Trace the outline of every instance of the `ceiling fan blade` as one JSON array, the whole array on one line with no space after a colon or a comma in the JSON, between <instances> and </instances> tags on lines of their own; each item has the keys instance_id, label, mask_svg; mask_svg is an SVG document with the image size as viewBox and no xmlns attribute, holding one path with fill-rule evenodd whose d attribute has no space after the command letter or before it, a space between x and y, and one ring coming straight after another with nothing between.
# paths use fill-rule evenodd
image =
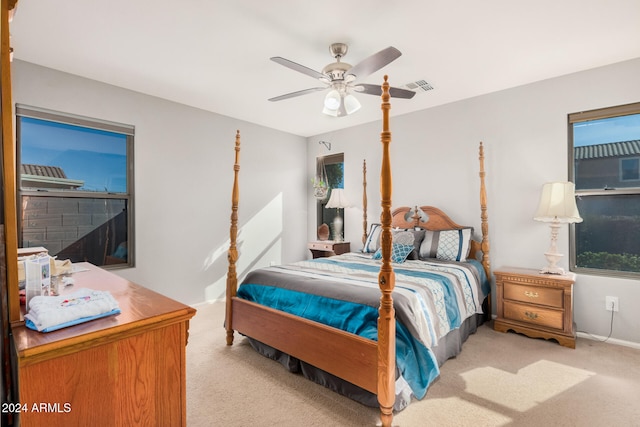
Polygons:
<instances>
[{"instance_id":1,"label":"ceiling fan blade","mask_svg":"<svg viewBox=\"0 0 640 427\"><path fill-rule=\"evenodd\" d=\"M317 79L327 80L327 76L319 72L302 65L296 63L281 57L272 57L271 60L279 64L299 72L310 76Z\"/></svg>"},{"instance_id":2,"label":"ceiling fan blade","mask_svg":"<svg viewBox=\"0 0 640 427\"><path fill-rule=\"evenodd\" d=\"M295 97L299 96L318 91L321 91L326 89L326 87L313 87L315 88L311 88L294 92L282 95L268 99L270 101L278 101Z\"/></svg>"},{"instance_id":3,"label":"ceiling fan blade","mask_svg":"<svg viewBox=\"0 0 640 427\"><path fill-rule=\"evenodd\" d=\"M383 93L380 85L361 83L353 87L356 92L379 96ZM416 92L409 90L394 87L390 87L389 91L390 97L399 98L410 99L415 96Z\"/></svg>"},{"instance_id":4,"label":"ceiling fan blade","mask_svg":"<svg viewBox=\"0 0 640 427\"><path fill-rule=\"evenodd\" d=\"M397 49L391 46L390 46L366 58L348 70L345 76L353 76L352 79L365 77L382 68L401 56L401 52Z\"/></svg>"}]
</instances>

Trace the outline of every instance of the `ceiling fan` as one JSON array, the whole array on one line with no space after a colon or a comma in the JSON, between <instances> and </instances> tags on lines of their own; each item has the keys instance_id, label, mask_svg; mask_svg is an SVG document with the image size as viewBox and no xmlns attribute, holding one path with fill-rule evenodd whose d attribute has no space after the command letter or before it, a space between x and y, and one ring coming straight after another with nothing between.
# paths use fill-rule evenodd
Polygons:
<instances>
[{"instance_id":1,"label":"ceiling fan","mask_svg":"<svg viewBox=\"0 0 640 427\"><path fill-rule=\"evenodd\" d=\"M326 86L310 88L271 98L268 101L279 101L323 90L330 89L324 100L323 113L333 116L342 117L357 111L361 106L352 92L381 96L381 86L377 85L357 82L357 80L364 78L382 68L401 56L401 52L397 49L390 46L366 58L354 66L340 61L347 54L348 46L344 43L332 43L329 49L336 62L329 64L320 72L314 70L281 57L275 57L269 58L274 62L317 79ZM415 91L391 87L389 92L391 97L410 99L415 95Z\"/></svg>"}]
</instances>

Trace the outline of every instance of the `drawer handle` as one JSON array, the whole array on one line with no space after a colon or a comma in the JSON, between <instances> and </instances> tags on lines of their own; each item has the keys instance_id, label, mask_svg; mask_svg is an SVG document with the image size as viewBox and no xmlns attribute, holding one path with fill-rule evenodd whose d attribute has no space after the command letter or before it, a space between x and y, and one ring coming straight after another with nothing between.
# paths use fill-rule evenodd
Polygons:
<instances>
[{"instance_id":1,"label":"drawer handle","mask_svg":"<svg viewBox=\"0 0 640 427\"><path fill-rule=\"evenodd\" d=\"M532 312L527 312L529 311L525 312L525 316L532 320L537 319L538 315L539 314Z\"/></svg>"},{"instance_id":2,"label":"drawer handle","mask_svg":"<svg viewBox=\"0 0 640 427\"><path fill-rule=\"evenodd\" d=\"M537 298L539 296L537 292L527 291L524 292L525 296L532 298Z\"/></svg>"}]
</instances>

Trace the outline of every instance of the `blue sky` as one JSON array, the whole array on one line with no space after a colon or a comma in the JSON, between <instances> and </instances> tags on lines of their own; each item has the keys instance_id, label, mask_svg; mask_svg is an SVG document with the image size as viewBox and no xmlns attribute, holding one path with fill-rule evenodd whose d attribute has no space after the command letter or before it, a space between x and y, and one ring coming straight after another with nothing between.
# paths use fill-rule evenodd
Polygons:
<instances>
[{"instance_id":1,"label":"blue sky","mask_svg":"<svg viewBox=\"0 0 640 427\"><path fill-rule=\"evenodd\" d=\"M93 191L126 192L126 151L127 147L126 136L122 134L24 117L20 117L20 125L21 163L51 166L56 166L62 168L69 179L80 180L84 181L84 186L80 190Z\"/></svg>"},{"instance_id":2,"label":"blue sky","mask_svg":"<svg viewBox=\"0 0 640 427\"><path fill-rule=\"evenodd\" d=\"M592 145L633 140L640 140L640 114L623 116L577 123L574 124L574 146L579 146Z\"/></svg>"}]
</instances>

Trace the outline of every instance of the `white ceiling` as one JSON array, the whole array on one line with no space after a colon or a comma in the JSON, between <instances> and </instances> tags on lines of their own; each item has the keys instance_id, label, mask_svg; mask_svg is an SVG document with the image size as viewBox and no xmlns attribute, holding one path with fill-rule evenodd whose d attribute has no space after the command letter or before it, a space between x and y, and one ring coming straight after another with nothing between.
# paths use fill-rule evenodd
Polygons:
<instances>
[{"instance_id":1,"label":"white ceiling","mask_svg":"<svg viewBox=\"0 0 640 427\"><path fill-rule=\"evenodd\" d=\"M640 57L640 0L407 0L403 1L353 0L310 2L291 0L46 0L20 0L11 28L15 58L303 136L310 136L380 119L380 98L359 93L362 109L349 117L337 118L321 114L324 91L273 103L268 98L318 85L318 81L268 60L278 55L318 71L334 60L328 50L332 42L346 42L350 49L343 61L353 64L390 45L404 53L400 58L360 82L379 84L387 73L392 87L423 79L436 89L418 94L411 100L392 100L392 115L402 114L578 71Z\"/></svg>"}]
</instances>

